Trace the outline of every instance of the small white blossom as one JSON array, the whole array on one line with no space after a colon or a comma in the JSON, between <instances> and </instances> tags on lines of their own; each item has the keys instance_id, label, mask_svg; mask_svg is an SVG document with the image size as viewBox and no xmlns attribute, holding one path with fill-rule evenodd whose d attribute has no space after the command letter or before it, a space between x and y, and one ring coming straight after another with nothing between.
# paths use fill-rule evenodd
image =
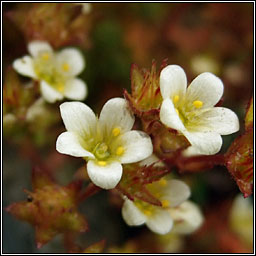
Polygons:
<instances>
[{"instance_id":1,"label":"small white blossom","mask_svg":"<svg viewBox=\"0 0 256 256\"><path fill-rule=\"evenodd\" d=\"M92 8L92 4L90 3L73 3L76 5L80 5L82 8L82 13L85 14L89 14L91 12Z\"/></svg>"},{"instance_id":2,"label":"small white blossom","mask_svg":"<svg viewBox=\"0 0 256 256\"><path fill-rule=\"evenodd\" d=\"M87 87L84 81L75 77L81 73L85 66L85 62L83 56L77 49L69 47L64 49L59 52L55 53L52 48L47 42L41 41L33 41L28 44L28 51L31 56L27 55L14 61L13 64L14 69L20 74L34 79L40 81L40 88L43 98L48 102L52 103L58 100L62 100L64 97L75 100L83 100L87 95Z\"/></svg>"},{"instance_id":3,"label":"small white blossom","mask_svg":"<svg viewBox=\"0 0 256 256\"><path fill-rule=\"evenodd\" d=\"M133 115L128 108L128 103L123 98L112 98L104 106L98 119L91 109L85 104L78 102L68 102L61 104L60 109L62 118L66 128L67 132L62 133L58 138L56 144L56 149L61 153L84 158L88 161L87 166L88 175L93 183L101 188L110 189L114 188L120 180L122 175L122 164L137 162L146 158L152 154L153 148L150 137L146 133L139 131L131 130L135 120Z\"/></svg>"},{"instance_id":4,"label":"small white blossom","mask_svg":"<svg viewBox=\"0 0 256 256\"><path fill-rule=\"evenodd\" d=\"M223 107L213 107L218 103L222 96L224 90L222 81L217 77L211 73L207 72L201 74L194 79L187 89L187 80L185 72L180 66L174 65L169 65L163 69L160 75L160 88L163 100L160 110L160 119L163 124L182 133L192 145L183 152L186 156L199 154L210 155L217 153L220 149L222 145L222 140L221 135L227 135L239 131L239 121L237 115L232 111Z\"/></svg>"},{"instance_id":5,"label":"small white blossom","mask_svg":"<svg viewBox=\"0 0 256 256\"><path fill-rule=\"evenodd\" d=\"M252 246L254 237L253 234L253 218L254 214L253 210L253 206L251 198L245 198L240 194L238 194L235 198L232 205L230 213L230 218L229 220L231 229L238 235L240 239L246 243L247 245Z\"/></svg>"},{"instance_id":6,"label":"small white blossom","mask_svg":"<svg viewBox=\"0 0 256 256\"><path fill-rule=\"evenodd\" d=\"M202 224L203 220L202 214L197 206L191 202L186 201L190 195L190 189L184 182L174 179L167 179L163 178L157 182L147 185L147 187L152 194L161 201L163 207L153 205L137 199L132 201L125 197L125 201L122 210L122 216L126 223L131 226L135 226L145 224L153 232L163 235L169 233L171 230L177 233L190 233L197 229Z\"/></svg>"}]
</instances>

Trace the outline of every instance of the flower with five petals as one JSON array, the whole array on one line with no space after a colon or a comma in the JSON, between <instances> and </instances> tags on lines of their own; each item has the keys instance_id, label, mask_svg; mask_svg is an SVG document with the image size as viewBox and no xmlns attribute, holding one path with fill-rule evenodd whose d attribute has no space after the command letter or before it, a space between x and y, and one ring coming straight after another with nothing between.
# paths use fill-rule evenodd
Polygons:
<instances>
[{"instance_id":1,"label":"flower with five petals","mask_svg":"<svg viewBox=\"0 0 256 256\"><path fill-rule=\"evenodd\" d=\"M160 76L160 88L163 101L160 110L160 121L168 127L176 130L183 134L191 144L184 152L185 156L202 154L205 155L212 155L217 153L220 149L222 145L222 140L221 135L227 135L239 131L239 121L237 115L232 111L227 108L221 107L213 107L218 103L222 96L224 90L222 81L217 77L211 73L207 72L201 74L194 79L187 89L187 80L185 72L180 66L174 65L169 65L162 70Z\"/></svg>"},{"instance_id":2,"label":"flower with five petals","mask_svg":"<svg viewBox=\"0 0 256 256\"><path fill-rule=\"evenodd\" d=\"M83 80L75 77L81 73L85 66L85 62L83 57L77 49L71 47L63 49L59 52L55 53L52 48L47 42L41 41L33 41L28 44L28 51L31 56L26 55L19 59L16 59L13 63L14 69L20 74L31 78L40 82L40 88L43 98L48 102L53 103L58 100L62 100L64 97L75 100L83 100L87 95L87 87Z\"/></svg>"},{"instance_id":3,"label":"flower with five petals","mask_svg":"<svg viewBox=\"0 0 256 256\"><path fill-rule=\"evenodd\" d=\"M60 109L62 118L66 128L67 132L62 133L58 138L56 144L56 148L58 152L78 157L83 157L87 162L87 171L90 178L93 183L98 186L105 189L112 189L117 185L121 178L123 169L122 164L137 162L146 158L152 154L153 148L150 137L144 132L133 130L131 131L135 120L133 115L128 108L128 103L123 98L112 98L104 106L98 119L92 110L85 104L78 102L68 102L61 104Z\"/></svg>"}]
</instances>

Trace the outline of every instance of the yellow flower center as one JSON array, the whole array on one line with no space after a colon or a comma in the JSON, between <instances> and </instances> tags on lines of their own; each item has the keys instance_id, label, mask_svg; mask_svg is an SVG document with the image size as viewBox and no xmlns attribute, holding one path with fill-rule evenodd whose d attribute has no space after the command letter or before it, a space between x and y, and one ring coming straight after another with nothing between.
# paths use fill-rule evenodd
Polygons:
<instances>
[{"instance_id":1,"label":"yellow flower center","mask_svg":"<svg viewBox=\"0 0 256 256\"><path fill-rule=\"evenodd\" d=\"M164 187L168 184L167 183L166 179L163 178L158 181L158 182L160 186Z\"/></svg>"},{"instance_id":2,"label":"yellow flower center","mask_svg":"<svg viewBox=\"0 0 256 256\"><path fill-rule=\"evenodd\" d=\"M103 143L98 143L95 147L93 151L95 156L96 156L97 159L103 160L107 159L110 155L110 152L108 150L108 145L106 143L102 142ZM98 161L101 162L106 162L104 161Z\"/></svg>"},{"instance_id":3,"label":"yellow flower center","mask_svg":"<svg viewBox=\"0 0 256 256\"><path fill-rule=\"evenodd\" d=\"M64 84L62 82L58 82L56 86L57 90L60 92L64 92Z\"/></svg>"},{"instance_id":4,"label":"yellow flower center","mask_svg":"<svg viewBox=\"0 0 256 256\"><path fill-rule=\"evenodd\" d=\"M119 146L116 151L116 154L119 156L123 154L124 152L124 148L121 146Z\"/></svg>"},{"instance_id":5,"label":"yellow flower center","mask_svg":"<svg viewBox=\"0 0 256 256\"><path fill-rule=\"evenodd\" d=\"M105 161L98 161L98 164L101 166L106 166L107 162Z\"/></svg>"},{"instance_id":6,"label":"yellow flower center","mask_svg":"<svg viewBox=\"0 0 256 256\"><path fill-rule=\"evenodd\" d=\"M116 127L112 130L113 137L114 136L115 137L119 135L121 131L120 128Z\"/></svg>"},{"instance_id":7,"label":"yellow flower center","mask_svg":"<svg viewBox=\"0 0 256 256\"><path fill-rule=\"evenodd\" d=\"M193 102L194 107L199 108L201 108L203 106L203 102L199 100L197 100Z\"/></svg>"},{"instance_id":8,"label":"yellow flower center","mask_svg":"<svg viewBox=\"0 0 256 256\"><path fill-rule=\"evenodd\" d=\"M167 200L163 200L161 201L162 205L163 208L168 208L170 206L170 202Z\"/></svg>"},{"instance_id":9,"label":"yellow flower center","mask_svg":"<svg viewBox=\"0 0 256 256\"><path fill-rule=\"evenodd\" d=\"M41 56L41 58L45 61L49 60L50 56L48 53L43 53Z\"/></svg>"},{"instance_id":10,"label":"yellow flower center","mask_svg":"<svg viewBox=\"0 0 256 256\"><path fill-rule=\"evenodd\" d=\"M173 100L174 104L178 102L180 97L178 96L180 95L175 95L173 98Z\"/></svg>"},{"instance_id":11,"label":"yellow flower center","mask_svg":"<svg viewBox=\"0 0 256 256\"><path fill-rule=\"evenodd\" d=\"M68 70L69 72L70 66L66 63L64 63L62 66L63 71L67 72Z\"/></svg>"}]
</instances>

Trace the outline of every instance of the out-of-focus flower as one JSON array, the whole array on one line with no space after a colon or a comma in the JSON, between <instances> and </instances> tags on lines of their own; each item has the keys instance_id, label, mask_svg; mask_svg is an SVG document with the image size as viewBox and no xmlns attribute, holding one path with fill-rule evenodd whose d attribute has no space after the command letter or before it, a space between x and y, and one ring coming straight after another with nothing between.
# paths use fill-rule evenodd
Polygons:
<instances>
[{"instance_id":1,"label":"out-of-focus flower","mask_svg":"<svg viewBox=\"0 0 256 256\"><path fill-rule=\"evenodd\" d=\"M160 75L160 87L163 100L160 111L160 121L167 126L180 132L187 138L191 145L184 152L185 156L202 154L207 155L212 155L218 152L222 145L222 140L221 135L227 135L235 132L239 130L239 121L237 115L232 111L226 108L220 107L214 107L219 101L223 93L223 84L221 80L211 73L206 72L201 74L195 78L187 89L187 79L184 71L179 65L170 65L163 69Z\"/></svg>"},{"instance_id":2,"label":"out-of-focus flower","mask_svg":"<svg viewBox=\"0 0 256 256\"><path fill-rule=\"evenodd\" d=\"M182 236L173 232L169 232L168 234L162 235L155 235L156 243L159 248L161 253L179 253L182 249L184 246L184 240Z\"/></svg>"},{"instance_id":3,"label":"out-of-focus flower","mask_svg":"<svg viewBox=\"0 0 256 256\"><path fill-rule=\"evenodd\" d=\"M40 81L40 87L41 93L44 99L49 102L52 103L58 100L62 100L64 97L75 100L83 100L87 95L87 87L84 81L75 77L81 73L85 66L84 58L78 50L74 48L66 48L57 53L54 52L52 48L47 42L41 41L33 41L28 44L28 50L31 56L27 55L13 62L13 66L16 71L22 75L33 78L32 79Z\"/></svg>"},{"instance_id":4,"label":"out-of-focus flower","mask_svg":"<svg viewBox=\"0 0 256 256\"><path fill-rule=\"evenodd\" d=\"M70 102L61 104L60 109L62 118L64 122L67 132L62 133L57 139L56 148L58 152L78 157L82 157L88 162L87 167L88 174L93 183L98 186L105 189L112 189L117 185L121 178L123 169L121 164L126 164L140 161L152 154L153 147L149 136L145 132L131 130L135 120L128 107L126 100L119 98L113 98L105 104L98 119L90 108L85 104L78 102Z\"/></svg>"},{"instance_id":5,"label":"out-of-focus flower","mask_svg":"<svg viewBox=\"0 0 256 256\"><path fill-rule=\"evenodd\" d=\"M218 74L220 70L219 67L218 63L214 59L209 56L203 55L198 55L194 57L193 57L191 61L191 68L193 72L197 75L198 75L204 72L209 72L213 73Z\"/></svg>"},{"instance_id":6,"label":"out-of-focus flower","mask_svg":"<svg viewBox=\"0 0 256 256\"><path fill-rule=\"evenodd\" d=\"M75 3L73 4L82 6L82 13L85 14L89 14L90 13L92 9L92 5L89 3Z\"/></svg>"},{"instance_id":7,"label":"out-of-focus flower","mask_svg":"<svg viewBox=\"0 0 256 256\"><path fill-rule=\"evenodd\" d=\"M232 230L240 237L242 241L246 243L247 245L252 246L253 242L253 206L251 202L250 203L250 198L245 198L241 195L239 194L235 199L232 206L230 214L230 225Z\"/></svg>"},{"instance_id":8,"label":"out-of-focus flower","mask_svg":"<svg viewBox=\"0 0 256 256\"><path fill-rule=\"evenodd\" d=\"M198 208L190 202L186 201L190 195L190 188L183 182L178 180L161 178L162 179L147 186L148 190L157 198L161 201L162 206L156 206L137 199L132 201L126 198L122 209L122 215L126 223L131 226L146 224L149 229L154 232L160 234L166 234L174 228L175 232L186 233L192 232L201 225L203 218Z\"/></svg>"}]
</instances>

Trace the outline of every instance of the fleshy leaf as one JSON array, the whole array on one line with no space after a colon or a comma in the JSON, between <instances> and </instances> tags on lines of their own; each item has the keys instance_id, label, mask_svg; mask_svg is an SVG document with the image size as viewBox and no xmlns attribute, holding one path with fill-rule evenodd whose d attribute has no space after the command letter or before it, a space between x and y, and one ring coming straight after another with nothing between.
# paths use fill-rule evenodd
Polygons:
<instances>
[{"instance_id":1,"label":"fleshy leaf","mask_svg":"<svg viewBox=\"0 0 256 256\"><path fill-rule=\"evenodd\" d=\"M91 245L82 252L83 253L102 253L104 249L105 245L105 240L101 240L100 242L95 243Z\"/></svg>"},{"instance_id":2,"label":"fleshy leaf","mask_svg":"<svg viewBox=\"0 0 256 256\"><path fill-rule=\"evenodd\" d=\"M253 97L252 97L248 105L246 114L245 119L245 126L246 130L250 128L253 124Z\"/></svg>"},{"instance_id":3,"label":"fleshy leaf","mask_svg":"<svg viewBox=\"0 0 256 256\"><path fill-rule=\"evenodd\" d=\"M231 174L234 178L239 188L244 195L244 197L248 197L252 194L253 184L253 127L252 127L243 134L243 135L239 137L233 142L225 156L226 162L226 166Z\"/></svg>"},{"instance_id":4,"label":"fleshy leaf","mask_svg":"<svg viewBox=\"0 0 256 256\"><path fill-rule=\"evenodd\" d=\"M63 187L53 182L46 173L39 169L33 169L33 192L25 191L28 195L27 201L25 201L14 203L6 208L6 211L10 213L18 219L28 222L36 227L36 239L37 247L39 248L52 239L56 235L60 233L69 233L67 232L76 233L88 231L88 226L84 216L78 212L79 195L82 187L82 181L76 181L71 183L67 186Z\"/></svg>"},{"instance_id":5,"label":"fleshy leaf","mask_svg":"<svg viewBox=\"0 0 256 256\"><path fill-rule=\"evenodd\" d=\"M126 90L124 93L125 98L128 100L134 112L139 116L146 115L144 116L150 115L153 113L155 114L153 110L159 109L162 99L160 91L159 78L161 70L157 72L156 69L156 62L152 60L152 66L151 71L144 69L139 69L137 65L133 64L131 68L131 82L132 92L131 96ZM166 65L166 61L163 61L161 69Z\"/></svg>"},{"instance_id":6,"label":"fleshy leaf","mask_svg":"<svg viewBox=\"0 0 256 256\"><path fill-rule=\"evenodd\" d=\"M170 171L164 167L166 166L159 166L155 163L147 166L142 166L137 163L132 164L123 166L124 169L122 178L117 187L117 191L118 190L125 195L131 200L138 199L154 205L161 206L161 202L157 199L150 193L146 187L147 184L160 180L164 176Z\"/></svg>"},{"instance_id":7,"label":"fleshy leaf","mask_svg":"<svg viewBox=\"0 0 256 256\"><path fill-rule=\"evenodd\" d=\"M87 15L83 15L79 7L72 4L54 3L32 3L29 5L19 5L14 9L6 13L6 16L11 19L22 32L26 40L27 41L38 40L47 41L56 48L79 43L85 47L89 46L88 34L90 27L90 17Z\"/></svg>"}]
</instances>

